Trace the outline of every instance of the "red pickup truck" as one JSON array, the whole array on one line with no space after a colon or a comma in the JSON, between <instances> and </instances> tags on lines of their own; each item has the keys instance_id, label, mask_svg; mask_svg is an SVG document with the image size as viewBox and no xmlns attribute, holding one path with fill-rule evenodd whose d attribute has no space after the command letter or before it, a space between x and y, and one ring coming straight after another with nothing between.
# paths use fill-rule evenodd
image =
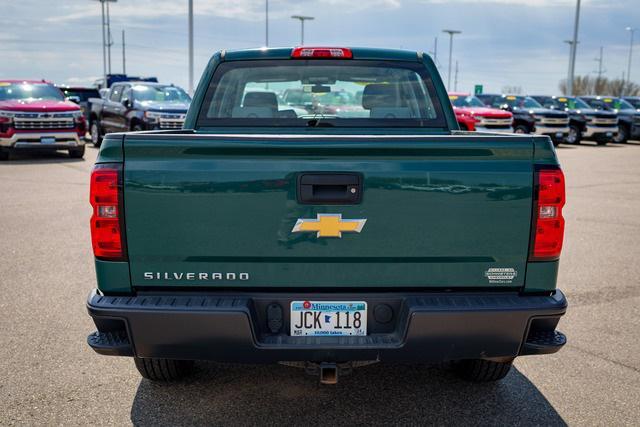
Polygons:
<instances>
[{"instance_id":1,"label":"red pickup truck","mask_svg":"<svg viewBox=\"0 0 640 427\"><path fill-rule=\"evenodd\" d=\"M49 83L42 81L16 80L0 80L0 160L7 160L12 151L23 149L67 150L71 158L82 158L85 151L84 135L86 130L86 122L80 107L76 104L67 100L61 90Z\"/></svg>"},{"instance_id":2,"label":"red pickup truck","mask_svg":"<svg viewBox=\"0 0 640 427\"><path fill-rule=\"evenodd\" d=\"M461 129L471 131L501 132L505 132L509 133L513 132L512 128L513 116L511 112L486 107L484 103L476 97L467 93L451 92L449 98L452 104L456 118Z\"/></svg>"}]
</instances>

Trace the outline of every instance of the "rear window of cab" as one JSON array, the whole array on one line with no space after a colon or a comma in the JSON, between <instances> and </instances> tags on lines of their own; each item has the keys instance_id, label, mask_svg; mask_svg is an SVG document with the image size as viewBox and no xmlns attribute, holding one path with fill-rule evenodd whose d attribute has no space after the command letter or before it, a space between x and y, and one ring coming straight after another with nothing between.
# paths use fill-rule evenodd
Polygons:
<instances>
[{"instance_id":1,"label":"rear window of cab","mask_svg":"<svg viewBox=\"0 0 640 427\"><path fill-rule=\"evenodd\" d=\"M446 127L446 122L431 77L424 65L419 62L315 59L299 59L295 60L264 60L223 62L217 67L207 90L197 121L197 127L236 126L274 127L305 126L332 127Z\"/></svg>"}]
</instances>

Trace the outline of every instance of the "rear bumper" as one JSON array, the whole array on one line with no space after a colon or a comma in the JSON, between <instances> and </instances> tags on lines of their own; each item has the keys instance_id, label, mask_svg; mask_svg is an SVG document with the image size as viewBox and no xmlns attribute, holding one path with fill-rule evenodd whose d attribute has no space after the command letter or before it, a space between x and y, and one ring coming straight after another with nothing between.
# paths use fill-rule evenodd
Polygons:
<instances>
[{"instance_id":1,"label":"rear bumper","mask_svg":"<svg viewBox=\"0 0 640 427\"><path fill-rule=\"evenodd\" d=\"M0 147L22 149L64 149L75 148L85 144L84 140L78 136L77 131L61 132L52 131L54 132L40 131L42 132L21 132L15 133L8 138L0 138ZM47 138L54 138L56 142L44 144L40 142L42 137Z\"/></svg>"},{"instance_id":2,"label":"rear bumper","mask_svg":"<svg viewBox=\"0 0 640 427\"><path fill-rule=\"evenodd\" d=\"M519 355L553 353L563 346L566 338L554 329L568 304L560 290L549 296L521 296L515 293L504 294L472 293L408 293L296 294L222 293L202 295L174 294L141 295L134 297L99 296L95 291L88 296L87 308L99 330L88 337L89 345L99 354L146 357L256 363L287 361L339 362L348 361L382 361L430 363L462 359L514 357ZM288 309L291 300L367 300L369 335L364 337L292 337L288 335L289 316ZM278 333L270 333L267 307L274 303L282 307L282 327ZM376 319L376 307L385 303L393 312L392 319L384 323Z\"/></svg>"}]
</instances>

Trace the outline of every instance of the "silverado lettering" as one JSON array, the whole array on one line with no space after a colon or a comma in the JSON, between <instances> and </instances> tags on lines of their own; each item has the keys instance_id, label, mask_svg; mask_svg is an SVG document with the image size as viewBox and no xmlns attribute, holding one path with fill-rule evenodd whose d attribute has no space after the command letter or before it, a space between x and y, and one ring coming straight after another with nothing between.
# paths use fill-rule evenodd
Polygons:
<instances>
[{"instance_id":1,"label":"silverado lettering","mask_svg":"<svg viewBox=\"0 0 640 427\"><path fill-rule=\"evenodd\" d=\"M221 273L217 272L213 273L205 272L193 272L181 273L175 272L171 273L167 272L144 272L143 276L145 280L213 280L249 280L249 273Z\"/></svg>"},{"instance_id":2,"label":"silverado lettering","mask_svg":"<svg viewBox=\"0 0 640 427\"><path fill-rule=\"evenodd\" d=\"M386 49L303 47L218 52L210 60L181 130L106 134L91 177L92 239L99 288L89 295L87 307L97 329L87 340L98 354L132 356L141 375L152 380L174 380L187 372L195 360L300 365L320 373L320 382L335 383L342 368L377 362L450 363L462 377L479 382L503 379L517 356L555 353L567 342L556 328L568 305L556 282L564 231L565 182L550 136L460 132L448 95L432 59L424 53Z\"/></svg>"}]
</instances>

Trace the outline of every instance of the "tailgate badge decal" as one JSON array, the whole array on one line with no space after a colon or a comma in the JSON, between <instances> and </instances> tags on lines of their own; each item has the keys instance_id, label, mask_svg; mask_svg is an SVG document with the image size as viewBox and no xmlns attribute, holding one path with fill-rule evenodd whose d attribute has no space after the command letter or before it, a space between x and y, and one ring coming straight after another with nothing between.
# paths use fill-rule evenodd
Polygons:
<instances>
[{"instance_id":1,"label":"tailgate badge decal","mask_svg":"<svg viewBox=\"0 0 640 427\"><path fill-rule=\"evenodd\" d=\"M367 220L365 219L342 219L342 214L317 214L317 219L298 219L291 233L302 232L316 232L316 237L336 237L341 238L343 232L351 232L360 233Z\"/></svg>"}]
</instances>

